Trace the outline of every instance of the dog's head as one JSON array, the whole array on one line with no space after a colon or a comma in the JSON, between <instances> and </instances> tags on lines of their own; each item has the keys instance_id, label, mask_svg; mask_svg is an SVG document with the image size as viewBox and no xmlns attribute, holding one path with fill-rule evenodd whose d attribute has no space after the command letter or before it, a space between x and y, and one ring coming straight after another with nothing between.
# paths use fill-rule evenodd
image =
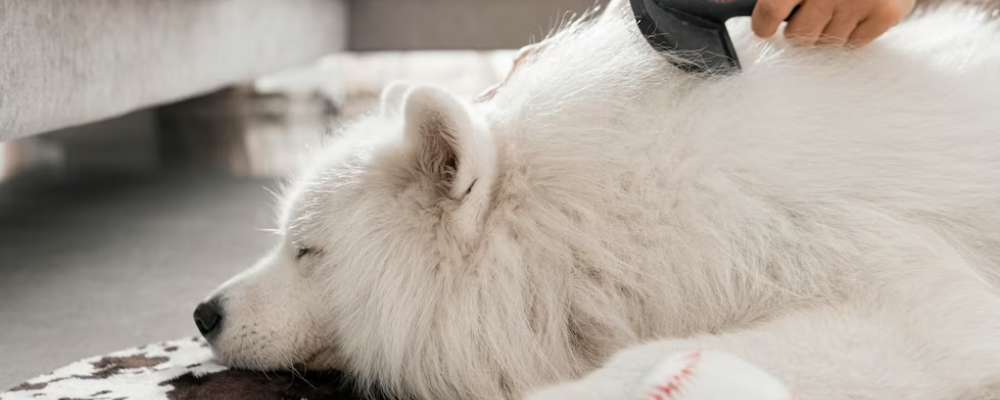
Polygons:
<instances>
[{"instance_id":1,"label":"dog's head","mask_svg":"<svg viewBox=\"0 0 1000 400\"><path fill-rule=\"evenodd\" d=\"M419 352L440 346L427 340L449 340L441 334L470 335L462 330L476 324L470 320L454 331L439 324L458 318L477 319L476 315L459 316L463 282L476 260L494 192L498 148L474 108L442 89L395 84L384 90L381 111L358 122L291 183L282 200L278 244L253 267L220 286L195 312L195 322L221 360L234 366L267 369L303 364L310 368L339 368L357 373L359 379L399 376L409 359L428 356ZM440 361L428 358L427 369Z\"/></svg>"}]
</instances>

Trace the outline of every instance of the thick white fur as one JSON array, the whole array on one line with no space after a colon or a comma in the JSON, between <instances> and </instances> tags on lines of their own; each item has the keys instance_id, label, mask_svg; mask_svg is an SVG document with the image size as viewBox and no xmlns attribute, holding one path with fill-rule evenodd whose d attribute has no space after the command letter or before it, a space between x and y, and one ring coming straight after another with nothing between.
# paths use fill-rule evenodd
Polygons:
<instances>
[{"instance_id":1,"label":"thick white fur","mask_svg":"<svg viewBox=\"0 0 1000 400\"><path fill-rule=\"evenodd\" d=\"M998 25L967 9L946 9L912 19L864 50L799 49L751 38L745 25L731 27L746 70L733 76L706 79L681 73L646 45L623 7L556 34L485 103L467 104L439 89L398 87L386 92L385 109L359 122L328 148L288 190L280 224L283 240L259 265L219 289L227 315L213 349L225 362L269 369L303 363L314 368L342 368L362 382L394 394L426 399L515 399L545 385L586 375L585 379L545 390L531 399L620 399L651 365L678 351L700 348L737 354L785 381L803 399L990 399L987 387L1000 381L1000 279L1000 53Z\"/></svg>"}]
</instances>

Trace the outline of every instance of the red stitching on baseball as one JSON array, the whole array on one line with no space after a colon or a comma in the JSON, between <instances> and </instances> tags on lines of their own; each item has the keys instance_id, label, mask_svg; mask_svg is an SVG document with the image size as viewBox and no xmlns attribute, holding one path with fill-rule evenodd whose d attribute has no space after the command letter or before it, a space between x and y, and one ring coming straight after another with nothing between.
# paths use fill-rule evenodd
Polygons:
<instances>
[{"instance_id":1,"label":"red stitching on baseball","mask_svg":"<svg viewBox=\"0 0 1000 400\"><path fill-rule=\"evenodd\" d=\"M694 375L694 370L701 357L701 350L687 354L687 362L680 372L670 377L668 381L654 388L655 392L650 395L649 400L667 400L674 399L676 394L682 389L684 384Z\"/></svg>"}]
</instances>

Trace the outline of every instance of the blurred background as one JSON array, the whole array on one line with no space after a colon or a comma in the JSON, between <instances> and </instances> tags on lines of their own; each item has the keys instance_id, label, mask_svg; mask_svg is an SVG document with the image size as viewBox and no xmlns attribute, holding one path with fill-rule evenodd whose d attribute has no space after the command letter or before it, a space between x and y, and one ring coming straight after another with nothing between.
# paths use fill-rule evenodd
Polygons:
<instances>
[{"instance_id":1,"label":"blurred background","mask_svg":"<svg viewBox=\"0 0 1000 400\"><path fill-rule=\"evenodd\" d=\"M197 334L190 317L195 304L220 282L252 264L274 241L264 229L273 227L272 195L267 191L294 169L300 154L373 106L383 85L397 79L436 83L470 98L503 77L509 69L514 49L544 37L559 22L598 3L593 0L235 0L168 1L160 0L0 0L0 390L83 357L141 344Z\"/></svg>"}]
</instances>

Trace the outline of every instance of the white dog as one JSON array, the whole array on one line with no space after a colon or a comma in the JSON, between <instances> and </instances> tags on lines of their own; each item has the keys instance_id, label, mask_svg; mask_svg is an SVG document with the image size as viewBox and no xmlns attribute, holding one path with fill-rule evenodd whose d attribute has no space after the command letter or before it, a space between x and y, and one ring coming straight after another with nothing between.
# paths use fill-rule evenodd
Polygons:
<instances>
[{"instance_id":1,"label":"white dog","mask_svg":"<svg viewBox=\"0 0 1000 400\"><path fill-rule=\"evenodd\" d=\"M312 368L337 368L386 393L421 399L519 399L548 384L583 378L536 394L538 399L622 399L656 361L691 348L733 353L780 378L804 400L861 399L992 399L989 387L1000 382L1000 56L1000 27L972 10L948 9L914 18L864 50L800 49L753 39L742 26L735 35L745 71L731 76L708 78L682 73L647 45L624 7L589 21L573 24L535 49L488 102L468 103L436 87L394 85L384 93L382 110L351 127L288 188L280 220L281 242L256 266L223 285L195 315L221 360L245 368L281 368L300 363Z\"/></svg>"}]
</instances>

